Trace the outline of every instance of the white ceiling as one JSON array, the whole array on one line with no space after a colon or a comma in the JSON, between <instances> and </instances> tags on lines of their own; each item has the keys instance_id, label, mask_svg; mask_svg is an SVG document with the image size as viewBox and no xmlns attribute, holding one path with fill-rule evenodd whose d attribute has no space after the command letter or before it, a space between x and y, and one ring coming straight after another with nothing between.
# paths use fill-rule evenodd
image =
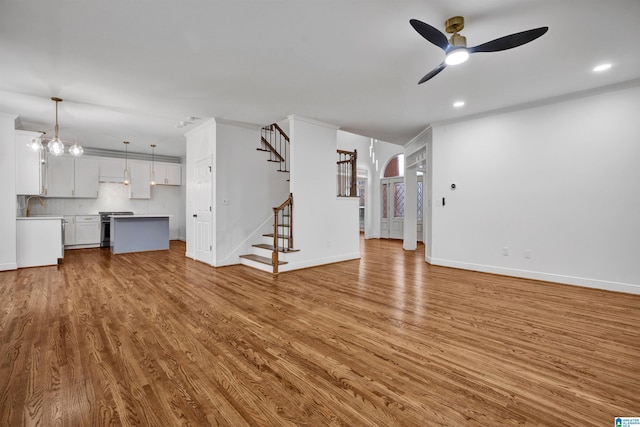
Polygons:
<instances>
[{"instance_id":1,"label":"white ceiling","mask_svg":"<svg viewBox=\"0 0 640 427\"><path fill-rule=\"evenodd\" d=\"M94 148L122 149L122 140L131 140L130 151L150 152L150 143L158 144L156 153L183 157L185 152L184 133L195 125L176 129L175 125L189 116L199 117L195 124L212 117L264 125L293 113L333 124L345 130L395 143L405 144L428 124L555 97L640 78L640 0L284 0L82 1L0 0L0 112L19 114L23 129L52 131L56 115L52 95L64 98L59 111L60 137ZM466 64L450 68L418 87L418 80L443 60L443 52L422 38L408 23L414 17L443 30L446 18L462 14L466 20L465 35L470 46L534 27L549 26L549 33L529 44L503 52L474 54ZM590 70L602 61L614 64L609 71L597 74ZM467 101L463 109L453 109L452 102L461 99Z\"/></svg>"}]
</instances>

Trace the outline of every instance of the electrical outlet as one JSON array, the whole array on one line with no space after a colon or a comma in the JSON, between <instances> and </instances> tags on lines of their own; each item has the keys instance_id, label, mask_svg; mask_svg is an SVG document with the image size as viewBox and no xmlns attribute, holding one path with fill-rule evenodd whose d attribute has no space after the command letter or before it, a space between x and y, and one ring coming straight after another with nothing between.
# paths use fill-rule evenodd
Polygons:
<instances>
[{"instance_id":1,"label":"electrical outlet","mask_svg":"<svg viewBox=\"0 0 640 427\"><path fill-rule=\"evenodd\" d=\"M502 255L505 256L509 256L509 247L503 247L502 250Z\"/></svg>"}]
</instances>

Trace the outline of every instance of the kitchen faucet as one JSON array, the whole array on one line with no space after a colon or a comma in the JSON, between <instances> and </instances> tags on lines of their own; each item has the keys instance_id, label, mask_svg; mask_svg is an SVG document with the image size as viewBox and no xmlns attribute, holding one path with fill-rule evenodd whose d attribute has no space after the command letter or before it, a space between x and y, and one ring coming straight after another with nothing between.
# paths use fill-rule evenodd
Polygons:
<instances>
[{"instance_id":1,"label":"kitchen faucet","mask_svg":"<svg viewBox=\"0 0 640 427\"><path fill-rule=\"evenodd\" d=\"M44 208L45 205L43 199L39 196L30 196L27 198L26 205L26 216L29 217L31 212L30 201L33 197L34 198L38 199L42 207L43 206Z\"/></svg>"}]
</instances>

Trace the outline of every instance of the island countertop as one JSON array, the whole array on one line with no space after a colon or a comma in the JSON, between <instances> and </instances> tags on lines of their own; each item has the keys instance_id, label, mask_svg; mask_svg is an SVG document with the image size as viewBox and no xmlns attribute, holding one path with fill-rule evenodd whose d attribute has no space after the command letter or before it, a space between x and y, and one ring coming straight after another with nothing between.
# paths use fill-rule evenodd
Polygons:
<instances>
[{"instance_id":1,"label":"island countertop","mask_svg":"<svg viewBox=\"0 0 640 427\"><path fill-rule=\"evenodd\" d=\"M108 217L113 218L166 218L171 217L174 215L164 214L135 214L131 215L111 215Z\"/></svg>"}]
</instances>

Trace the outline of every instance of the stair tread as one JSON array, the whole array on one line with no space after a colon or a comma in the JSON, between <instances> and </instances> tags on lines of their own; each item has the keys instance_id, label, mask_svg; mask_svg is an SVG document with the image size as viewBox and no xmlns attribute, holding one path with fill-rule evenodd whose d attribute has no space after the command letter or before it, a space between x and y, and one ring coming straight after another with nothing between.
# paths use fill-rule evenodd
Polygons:
<instances>
[{"instance_id":1,"label":"stair tread","mask_svg":"<svg viewBox=\"0 0 640 427\"><path fill-rule=\"evenodd\" d=\"M254 244L253 247L255 247L259 248L273 251L274 247L273 245L267 244ZM294 249L285 249L281 247L278 247L278 251L284 253L294 252L298 252L300 250Z\"/></svg>"},{"instance_id":2,"label":"stair tread","mask_svg":"<svg viewBox=\"0 0 640 427\"><path fill-rule=\"evenodd\" d=\"M261 236L268 237L274 237L274 233L266 233L268 234L264 234ZM289 237L288 235L282 235L280 234L279 233L278 238L285 238L285 239Z\"/></svg>"},{"instance_id":3,"label":"stair tread","mask_svg":"<svg viewBox=\"0 0 640 427\"><path fill-rule=\"evenodd\" d=\"M257 262L268 265L273 265L272 262L271 258L269 258L253 254L247 254L245 255L240 255L240 258L243 258ZM278 261L278 265L283 265L288 263L285 261Z\"/></svg>"}]
</instances>

